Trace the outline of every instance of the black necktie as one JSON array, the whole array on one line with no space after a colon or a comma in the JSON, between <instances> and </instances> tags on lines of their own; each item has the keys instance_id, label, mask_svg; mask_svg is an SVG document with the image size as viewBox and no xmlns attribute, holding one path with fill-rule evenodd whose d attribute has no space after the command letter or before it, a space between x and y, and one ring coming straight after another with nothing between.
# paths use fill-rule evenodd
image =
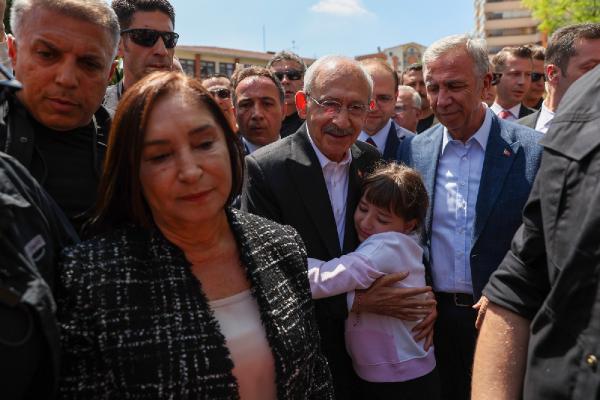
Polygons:
<instances>
[{"instance_id":1,"label":"black necktie","mask_svg":"<svg viewBox=\"0 0 600 400\"><path fill-rule=\"evenodd\" d=\"M364 141L367 143L375 147L376 149L377 147L377 146L373 139L370 137L369 137Z\"/></svg>"}]
</instances>

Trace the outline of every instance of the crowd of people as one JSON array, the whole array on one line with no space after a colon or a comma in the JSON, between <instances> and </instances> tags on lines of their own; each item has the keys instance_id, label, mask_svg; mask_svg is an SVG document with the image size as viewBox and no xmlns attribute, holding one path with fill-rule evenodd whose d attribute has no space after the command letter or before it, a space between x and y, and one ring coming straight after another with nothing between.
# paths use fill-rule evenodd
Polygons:
<instances>
[{"instance_id":1,"label":"crowd of people","mask_svg":"<svg viewBox=\"0 0 600 400\"><path fill-rule=\"evenodd\" d=\"M358 60L338 55L323 56L310 65L289 50L276 53L266 66L238 67L233 74L195 78L184 75L176 59L175 8L166 0L16 0L9 9L12 32L0 40L0 62L4 63L0 111L0 397L8 399L399 399L588 399L600 396L600 302L597 212L600 127L600 23L567 25L554 32L546 45L507 46L490 58L485 41L463 33L442 38L427 47L420 62L397 72L382 58ZM118 58L122 59L123 79L109 86Z\"/></svg>"}]
</instances>

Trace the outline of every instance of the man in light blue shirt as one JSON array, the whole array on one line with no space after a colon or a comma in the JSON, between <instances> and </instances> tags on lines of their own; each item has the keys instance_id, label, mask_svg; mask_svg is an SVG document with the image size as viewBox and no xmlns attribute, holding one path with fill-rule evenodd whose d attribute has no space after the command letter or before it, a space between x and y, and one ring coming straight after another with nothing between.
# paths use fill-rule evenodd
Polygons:
<instances>
[{"instance_id":1,"label":"man in light blue shirt","mask_svg":"<svg viewBox=\"0 0 600 400\"><path fill-rule=\"evenodd\" d=\"M401 143L398 153L398 160L416 169L421 173L430 197L430 204L422 239L429 256L428 271L438 303L438 318L436 323L434 341L438 369L441 378L443 399L469 399L471 370L476 334L475 323L476 311L473 307L480 297L483 288L509 248L512 237L521 222L521 211L527 199L540 162L541 148L537 143L541 135L533 130L500 119L481 102L490 85L491 77L485 42L461 34L441 39L429 47L424 54L424 75L429 102L440 125L414 137L407 138Z\"/></svg>"}]
</instances>

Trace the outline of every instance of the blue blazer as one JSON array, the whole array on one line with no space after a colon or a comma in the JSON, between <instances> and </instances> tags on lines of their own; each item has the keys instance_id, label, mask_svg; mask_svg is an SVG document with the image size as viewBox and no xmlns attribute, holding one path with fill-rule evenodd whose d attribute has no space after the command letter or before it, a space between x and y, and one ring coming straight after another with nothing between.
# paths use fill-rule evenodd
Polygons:
<instances>
[{"instance_id":1,"label":"blue blazer","mask_svg":"<svg viewBox=\"0 0 600 400\"><path fill-rule=\"evenodd\" d=\"M522 210L528 197L541 160L542 148L538 143L543 135L531 129L511 122L504 121L493 115L491 128L486 150L476 205L476 212L473 233L472 247L469 254L474 295L476 301L481 295L481 291L509 249L512 238L522 220ZM436 172L442 144L444 126L440 124L416 136L408 137L402 141L398 150L397 160L418 170L422 176L429 195L429 205L422 237L423 243L426 248L426 254L430 254L431 240L432 209L434 202Z\"/></svg>"}]
</instances>

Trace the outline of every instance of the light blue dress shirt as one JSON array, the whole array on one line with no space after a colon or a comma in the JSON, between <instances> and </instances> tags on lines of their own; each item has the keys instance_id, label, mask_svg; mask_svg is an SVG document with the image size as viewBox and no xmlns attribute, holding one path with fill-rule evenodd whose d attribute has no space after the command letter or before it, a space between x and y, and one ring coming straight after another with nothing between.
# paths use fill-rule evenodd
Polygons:
<instances>
[{"instance_id":1,"label":"light blue dress shirt","mask_svg":"<svg viewBox=\"0 0 600 400\"><path fill-rule=\"evenodd\" d=\"M486 109L485 117L482 125L476 133L464 143L451 137L448 130L444 127L442 146L436 176L433 203L431 249L431 267L434 291L473 294L470 264L470 253L472 246L476 205L487 143L492 123L492 110Z\"/></svg>"}]
</instances>

